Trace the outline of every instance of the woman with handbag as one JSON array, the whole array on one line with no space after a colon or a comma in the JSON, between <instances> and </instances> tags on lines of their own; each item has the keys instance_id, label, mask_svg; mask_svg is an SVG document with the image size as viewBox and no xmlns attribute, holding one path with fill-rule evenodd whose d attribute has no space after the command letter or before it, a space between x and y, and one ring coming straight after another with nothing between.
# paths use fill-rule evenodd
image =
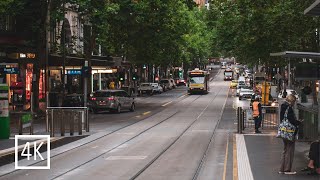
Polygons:
<instances>
[{"instance_id":1,"label":"woman with handbag","mask_svg":"<svg viewBox=\"0 0 320 180\"><path fill-rule=\"evenodd\" d=\"M293 133L293 137L297 137L296 136L298 130L298 126L299 126L301 122L297 120L293 109L294 103L295 105L296 98L295 96L290 94L286 97L286 101L281 105L280 116L280 120L281 122L285 121L289 121L287 123L295 129ZM279 173L282 174L295 174L297 173L291 170L294 156L295 146L295 138L287 139L289 138L284 138L282 137L284 145L283 154L282 152L281 159L281 164Z\"/></svg>"}]
</instances>

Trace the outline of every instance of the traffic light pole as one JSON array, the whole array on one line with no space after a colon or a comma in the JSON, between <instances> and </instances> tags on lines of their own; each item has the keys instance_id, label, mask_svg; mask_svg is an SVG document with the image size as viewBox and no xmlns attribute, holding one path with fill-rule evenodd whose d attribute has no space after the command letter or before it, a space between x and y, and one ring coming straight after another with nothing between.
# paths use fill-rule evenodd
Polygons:
<instances>
[{"instance_id":1,"label":"traffic light pole","mask_svg":"<svg viewBox=\"0 0 320 180\"><path fill-rule=\"evenodd\" d=\"M87 82L88 84L88 79L87 74L84 79L84 107L87 107L87 91L88 85ZM87 67L88 67L88 61L85 61L85 62L84 66Z\"/></svg>"}]
</instances>

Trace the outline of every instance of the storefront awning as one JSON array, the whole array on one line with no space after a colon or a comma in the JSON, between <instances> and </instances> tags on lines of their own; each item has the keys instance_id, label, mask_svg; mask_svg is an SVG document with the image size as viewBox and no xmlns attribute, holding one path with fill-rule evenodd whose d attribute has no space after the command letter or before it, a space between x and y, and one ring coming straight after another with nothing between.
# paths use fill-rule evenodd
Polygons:
<instances>
[{"instance_id":1,"label":"storefront awning","mask_svg":"<svg viewBox=\"0 0 320 180\"><path fill-rule=\"evenodd\" d=\"M320 14L320 0L316 0L313 4L306 9L304 10L304 14L307 15L319 16Z\"/></svg>"},{"instance_id":2,"label":"storefront awning","mask_svg":"<svg viewBox=\"0 0 320 180\"><path fill-rule=\"evenodd\" d=\"M115 61L111 58L113 57L103 56L92 56L91 60L92 66L114 66ZM82 66L84 63L85 59L81 57L71 56L66 56L65 63L66 66ZM61 55L55 54L50 54L49 59L49 66L62 66L64 61L63 57Z\"/></svg>"},{"instance_id":3,"label":"storefront awning","mask_svg":"<svg viewBox=\"0 0 320 180\"><path fill-rule=\"evenodd\" d=\"M305 52L289 51L283 51L285 52L270 53L270 56L277 56L287 58L301 58L316 59L320 59L320 53L312 52Z\"/></svg>"}]
</instances>

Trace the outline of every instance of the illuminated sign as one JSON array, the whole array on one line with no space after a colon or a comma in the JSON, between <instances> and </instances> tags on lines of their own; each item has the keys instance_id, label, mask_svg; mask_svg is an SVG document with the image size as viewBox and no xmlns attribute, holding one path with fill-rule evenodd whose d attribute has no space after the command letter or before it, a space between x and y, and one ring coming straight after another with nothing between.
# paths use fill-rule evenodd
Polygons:
<instances>
[{"instance_id":1,"label":"illuminated sign","mask_svg":"<svg viewBox=\"0 0 320 180\"><path fill-rule=\"evenodd\" d=\"M67 74L70 75L81 75L82 73L83 72L79 69L75 69L71 70L67 70Z\"/></svg>"},{"instance_id":2,"label":"illuminated sign","mask_svg":"<svg viewBox=\"0 0 320 180\"><path fill-rule=\"evenodd\" d=\"M19 68L3 68L3 72L6 74L19 74Z\"/></svg>"},{"instance_id":3,"label":"illuminated sign","mask_svg":"<svg viewBox=\"0 0 320 180\"><path fill-rule=\"evenodd\" d=\"M33 53L27 53L26 56L27 58L32 59L36 57L37 56Z\"/></svg>"},{"instance_id":4,"label":"illuminated sign","mask_svg":"<svg viewBox=\"0 0 320 180\"><path fill-rule=\"evenodd\" d=\"M205 73L201 72L190 72L190 75L203 75Z\"/></svg>"}]
</instances>

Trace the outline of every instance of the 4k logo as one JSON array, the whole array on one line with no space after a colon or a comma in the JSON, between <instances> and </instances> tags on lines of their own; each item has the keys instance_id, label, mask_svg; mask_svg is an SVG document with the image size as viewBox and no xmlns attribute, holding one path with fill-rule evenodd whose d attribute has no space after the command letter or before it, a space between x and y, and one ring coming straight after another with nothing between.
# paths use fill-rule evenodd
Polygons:
<instances>
[{"instance_id":1,"label":"4k logo","mask_svg":"<svg viewBox=\"0 0 320 180\"><path fill-rule=\"evenodd\" d=\"M48 135L16 135L15 138L15 169L50 169L50 136ZM46 155L45 153L41 154L39 150L44 149L46 150ZM37 162L41 161L45 161L46 160L45 166L44 163L37 163ZM22 149L21 153L18 152ZM20 145L22 141L22 145L18 146ZM35 165L36 163L40 165ZM21 159L20 161L18 160ZM23 164L22 162L23 159Z\"/></svg>"}]
</instances>

